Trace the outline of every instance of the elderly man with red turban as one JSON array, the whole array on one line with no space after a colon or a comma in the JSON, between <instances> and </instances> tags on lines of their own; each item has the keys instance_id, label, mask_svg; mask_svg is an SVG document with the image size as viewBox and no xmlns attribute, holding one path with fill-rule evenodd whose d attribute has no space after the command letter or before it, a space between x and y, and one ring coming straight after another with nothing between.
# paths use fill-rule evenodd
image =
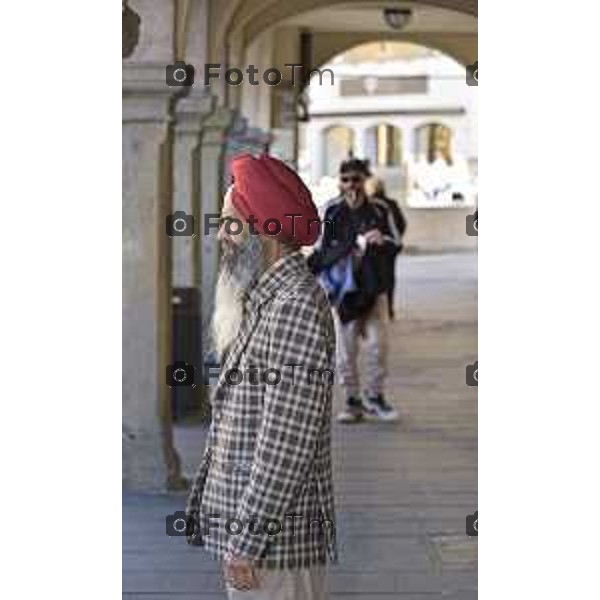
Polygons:
<instances>
[{"instance_id":1,"label":"elderly man with red turban","mask_svg":"<svg viewBox=\"0 0 600 600\"><path fill-rule=\"evenodd\" d=\"M318 213L307 188L293 170L270 156L241 155L231 163L234 182L225 195L218 236L222 246L221 266L217 285L213 327L216 350L222 358L220 374L211 398L213 416L204 454L187 505L189 543L202 545L222 563L230 599L323 600L327 598L325 564L337 560L330 441L330 428L335 336L330 306L326 295L308 268L300 247L313 244L319 235Z\"/></svg>"}]
</instances>

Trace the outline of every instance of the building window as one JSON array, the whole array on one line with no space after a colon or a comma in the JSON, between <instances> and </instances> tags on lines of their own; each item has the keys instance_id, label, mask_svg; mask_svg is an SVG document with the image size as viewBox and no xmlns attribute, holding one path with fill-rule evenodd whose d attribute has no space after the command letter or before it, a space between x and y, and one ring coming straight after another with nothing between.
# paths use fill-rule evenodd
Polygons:
<instances>
[{"instance_id":1,"label":"building window","mask_svg":"<svg viewBox=\"0 0 600 600\"><path fill-rule=\"evenodd\" d=\"M433 123L422 126L416 130L415 147L416 153L418 157L425 157L429 163L433 162L439 157L443 159L448 165L452 165L452 130L448 127L438 123Z\"/></svg>"},{"instance_id":2,"label":"building window","mask_svg":"<svg viewBox=\"0 0 600 600\"><path fill-rule=\"evenodd\" d=\"M401 130L393 125L383 123L372 127L367 132L367 157L372 165L379 167L387 167L400 166L402 161L402 147Z\"/></svg>"},{"instance_id":3,"label":"building window","mask_svg":"<svg viewBox=\"0 0 600 600\"><path fill-rule=\"evenodd\" d=\"M326 129L325 134L325 150L326 174L332 176L336 176L339 170L340 163L345 160L352 154L354 146L354 133L352 129L344 126L333 126Z\"/></svg>"}]
</instances>

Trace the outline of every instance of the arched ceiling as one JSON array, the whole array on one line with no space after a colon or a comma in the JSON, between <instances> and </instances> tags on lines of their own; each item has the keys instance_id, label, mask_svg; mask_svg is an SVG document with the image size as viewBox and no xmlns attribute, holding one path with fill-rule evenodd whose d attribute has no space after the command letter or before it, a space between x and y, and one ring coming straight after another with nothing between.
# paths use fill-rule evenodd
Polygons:
<instances>
[{"instance_id":1,"label":"arched ceiling","mask_svg":"<svg viewBox=\"0 0 600 600\"><path fill-rule=\"evenodd\" d=\"M318 37L315 41L314 56L314 63L311 67L319 67L328 62L337 55L348 50L366 43L380 41L401 41L415 44L440 51L464 65L471 63L477 56L476 52L477 38L469 35L467 40L460 36L438 33L418 34L404 34L400 40L397 35L390 33L370 32L328 33Z\"/></svg>"},{"instance_id":2,"label":"arched ceiling","mask_svg":"<svg viewBox=\"0 0 600 600\"><path fill-rule=\"evenodd\" d=\"M327 22L327 14L346 12L344 21L337 19L338 23L343 22L345 31L347 22L349 28L360 26L360 22L372 28L385 7L389 7L391 3L378 0L298 0L292 2L283 2L279 0L234 0L223 11L215 28L215 43L224 44L233 37L243 37L246 44L250 42L259 34L270 27L310 19L309 27L335 22L334 16ZM412 7L415 11L415 17L406 32L421 30L425 27L434 28L431 32L444 26L446 31L462 31L469 28L469 21L476 26L477 0L416 0L412 2L393 3L394 6L403 6ZM437 15L438 23L431 19L432 15ZM445 9L446 15L437 9Z\"/></svg>"}]
</instances>

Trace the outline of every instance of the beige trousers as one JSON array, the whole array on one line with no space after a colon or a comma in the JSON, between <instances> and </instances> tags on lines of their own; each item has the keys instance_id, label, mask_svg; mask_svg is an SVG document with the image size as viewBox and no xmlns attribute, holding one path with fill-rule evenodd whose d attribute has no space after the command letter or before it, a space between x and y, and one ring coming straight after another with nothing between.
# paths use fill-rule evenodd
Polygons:
<instances>
[{"instance_id":1,"label":"beige trousers","mask_svg":"<svg viewBox=\"0 0 600 600\"><path fill-rule=\"evenodd\" d=\"M388 313L388 301L385 294L380 294L373 308L366 316L361 319L342 324L336 313L335 318L337 337L337 373L340 383L344 388L347 396L359 397L361 393L357 359L358 355L360 338L364 337L366 358L366 373L365 390L369 398L384 393L384 381L387 374L387 340L386 329L389 320Z\"/></svg>"},{"instance_id":2,"label":"beige trousers","mask_svg":"<svg viewBox=\"0 0 600 600\"><path fill-rule=\"evenodd\" d=\"M228 600L328 600L329 596L327 586L326 567L319 566L297 570L284 570L264 569L258 570L258 578L260 582L259 588L246 591L241 591L227 586Z\"/></svg>"}]
</instances>

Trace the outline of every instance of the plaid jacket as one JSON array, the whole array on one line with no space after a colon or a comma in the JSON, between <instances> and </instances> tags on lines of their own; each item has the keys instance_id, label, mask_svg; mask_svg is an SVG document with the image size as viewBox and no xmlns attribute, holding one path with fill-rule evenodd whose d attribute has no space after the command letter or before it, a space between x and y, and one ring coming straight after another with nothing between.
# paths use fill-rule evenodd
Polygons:
<instances>
[{"instance_id":1,"label":"plaid jacket","mask_svg":"<svg viewBox=\"0 0 600 600\"><path fill-rule=\"evenodd\" d=\"M217 559L238 556L253 559L257 567L291 569L337 561L331 457L331 407L335 346L335 335L329 302L300 252L282 258L265 272L250 293L246 305L246 316L239 335L230 348L212 395L213 418L204 455L189 496L186 511L190 518L189 542L202 545Z\"/></svg>"}]
</instances>

